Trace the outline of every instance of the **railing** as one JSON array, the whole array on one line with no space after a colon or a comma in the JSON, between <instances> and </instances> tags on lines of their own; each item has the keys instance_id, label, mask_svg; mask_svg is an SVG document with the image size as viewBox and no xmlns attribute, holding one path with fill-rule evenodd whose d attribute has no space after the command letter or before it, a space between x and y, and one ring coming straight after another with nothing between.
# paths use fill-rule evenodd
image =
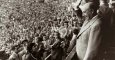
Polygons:
<instances>
[{"instance_id":1,"label":"railing","mask_svg":"<svg viewBox=\"0 0 115 60\"><path fill-rule=\"evenodd\" d=\"M71 60L75 54L76 52L76 46L74 46L74 47L70 53L68 55L65 60Z\"/></svg>"}]
</instances>

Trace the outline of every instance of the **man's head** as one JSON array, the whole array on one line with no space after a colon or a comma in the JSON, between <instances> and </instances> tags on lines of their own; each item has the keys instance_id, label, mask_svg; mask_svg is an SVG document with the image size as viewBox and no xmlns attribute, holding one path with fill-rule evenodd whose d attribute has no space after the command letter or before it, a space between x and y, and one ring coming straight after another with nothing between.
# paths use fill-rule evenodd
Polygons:
<instances>
[{"instance_id":1,"label":"man's head","mask_svg":"<svg viewBox=\"0 0 115 60\"><path fill-rule=\"evenodd\" d=\"M66 21L65 20L64 25L67 29L69 25L68 23L70 22Z\"/></svg>"},{"instance_id":2,"label":"man's head","mask_svg":"<svg viewBox=\"0 0 115 60\"><path fill-rule=\"evenodd\" d=\"M77 27L78 26L77 21L73 21L73 26Z\"/></svg>"},{"instance_id":3,"label":"man's head","mask_svg":"<svg viewBox=\"0 0 115 60\"><path fill-rule=\"evenodd\" d=\"M18 51L18 45L15 45L11 47L11 51L17 53Z\"/></svg>"},{"instance_id":4,"label":"man's head","mask_svg":"<svg viewBox=\"0 0 115 60\"><path fill-rule=\"evenodd\" d=\"M73 15L72 18L73 20L76 19L76 15Z\"/></svg>"},{"instance_id":5,"label":"man's head","mask_svg":"<svg viewBox=\"0 0 115 60\"><path fill-rule=\"evenodd\" d=\"M76 19L82 19L82 12L80 8L78 7L76 11L74 8L73 12L75 13L73 14L77 16L74 16L78 18Z\"/></svg>"},{"instance_id":6,"label":"man's head","mask_svg":"<svg viewBox=\"0 0 115 60\"><path fill-rule=\"evenodd\" d=\"M87 20L93 19L91 18L97 14L96 11L97 13L97 7L93 2L89 2L85 4L81 7L81 9L83 13L83 17L84 15L85 19L89 19Z\"/></svg>"},{"instance_id":7,"label":"man's head","mask_svg":"<svg viewBox=\"0 0 115 60\"><path fill-rule=\"evenodd\" d=\"M22 41L23 46L27 46L28 44L28 40L26 39Z\"/></svg>"},{"instance_id":8,"label":"man's head","mask_svg":"<svg viewBox=\"0 0 115 60\"><path fill-rule=\"evenodd\" d=\"M35 37L34 39L36 44L37 43L39 42L38 37Z\"/></svg>"},{"instance_id":9,"label":"man's head","mask_svg":"<svg viewBox=\"0 0 115 60\"><path fill-rule=\"evenodd\" d=\"M35 37L35 43L37 44L42 41L44 40L40 37Z\"/></svg>"},{"instance_id":10,"label":"man's head","mask_svg":"<svg viewBox=\"0 0 115 60\"><path fill-rule=\"evenodd\" d=\"M46 41L47 40L47 36L43 36L43 40Z\"/></svg>"},{"instance_id":11,"label":"man's head","mask_svg":"<svg viewBox=\"0 0 115 60\"><path fill-rule=\"evenodd\" d=\"M60 33L59 32L55 32L54 35L55 39L61 38L60 37Z\"/></svg>"}]
</instances>

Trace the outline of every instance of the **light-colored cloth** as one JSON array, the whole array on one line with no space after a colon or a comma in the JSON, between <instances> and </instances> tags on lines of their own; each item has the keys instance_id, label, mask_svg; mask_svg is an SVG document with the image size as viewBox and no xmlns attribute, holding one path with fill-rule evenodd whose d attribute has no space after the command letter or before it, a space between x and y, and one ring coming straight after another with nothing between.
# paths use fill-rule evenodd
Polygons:
<instances>
[{"instance_id":1,"label":"light-colored cloth","mask_svg":"<svg viewBox=\"0 0 115 60\"><path fill-rule=\"evenodd\" d=\"M60 27L59 30L59 32L61 36L61 38L65 38L65 36L70 34L71 32L71 28Z\"/></svg>"},{"instance_id":2,"label":"light-colored cloth","mask_svg":"<svg viewBox=\"0 0 115 60\"><path fill-rule=\"evenodd\" d=\"M57 27L53 27L52 26L51 31L58 31L60 29Z\"/></svg>"},{"instance_id":3,"label":"light-colored cloth","mask_svg":"<svg viewBox=\"0 0 115 60\"><path fill-rule=\"evenodd\" d=\"M27 50L23 49L25 50L23 50L18 53L21 60L22 60L22 56L27 53Z\"/></svg>"},{"instance_id":4,"label":"light-colored cloth","mask_svg":"<svg viewBox=\"0 0 115 60\"><path fill-rule=\"evenodd\" d=\"M101 39L101 33L100 35L101 29L100 31L101 27L100 28L101 23L100 18L97 16L96 16L89 21L85 21L77 37L78 38L76 43L76 47L77 55L79 59L80 60L84 60L85 57L90 58L90 59L87 60L93 60L94 56L95 58L95 53L98 49Z\"/></svg>"},{"instance_id":5,"label":"light-colored cloth","mask_svg":"<svg viewBox=\"0 0 115 60\"><path fill-rule=\"evenodd\" d=\"M13 52L11 56L10 56L8 60L20 60L19 55L17 53Z\"/></svg>"},{"instance_id":6,"label":"light-colored cloth","mask_svg":"<svg viewBox=\"0 0 115 60\"><path fill-rule=\"evenodd\" d=\"M22 56L22 60L37 60L31 53L27 53Z\"/></svg>"}]
</instances>

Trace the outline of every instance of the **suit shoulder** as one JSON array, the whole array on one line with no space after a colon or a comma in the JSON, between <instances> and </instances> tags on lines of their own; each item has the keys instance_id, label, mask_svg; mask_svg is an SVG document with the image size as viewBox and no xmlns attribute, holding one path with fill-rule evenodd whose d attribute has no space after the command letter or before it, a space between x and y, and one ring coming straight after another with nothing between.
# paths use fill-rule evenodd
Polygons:
<instances>
[{"instance_id":1,"label":"suit shoulder","mask_svg":"<svg viewBox=\"0 0 115 60\"><path fill-rule=\"evenodd\" d=\"M102 23L102 22L101 18L97 18L96 20L92 25L92 27L101 27Z\"/></svg>"}]
</instances>

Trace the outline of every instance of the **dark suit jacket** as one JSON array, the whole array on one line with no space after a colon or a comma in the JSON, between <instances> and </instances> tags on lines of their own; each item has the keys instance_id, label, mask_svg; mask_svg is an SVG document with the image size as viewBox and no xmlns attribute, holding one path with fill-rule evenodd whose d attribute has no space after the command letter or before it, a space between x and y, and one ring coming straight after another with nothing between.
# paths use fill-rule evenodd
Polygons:
<instances>
[{"instance_id":1,"label":"dark suit jacket","mask_svg":"<svg viewBox=\"0 0 115 60\"><path fill-rule=\"evenodd\" d=\"M63 51L60 45L61 45L61 41L63 41L61 39L57 39L57 41L55 38L55 42L52 44L53 46L51 50L51 60L61 60L62 59Z\"/></svg>"}]
</instances>

